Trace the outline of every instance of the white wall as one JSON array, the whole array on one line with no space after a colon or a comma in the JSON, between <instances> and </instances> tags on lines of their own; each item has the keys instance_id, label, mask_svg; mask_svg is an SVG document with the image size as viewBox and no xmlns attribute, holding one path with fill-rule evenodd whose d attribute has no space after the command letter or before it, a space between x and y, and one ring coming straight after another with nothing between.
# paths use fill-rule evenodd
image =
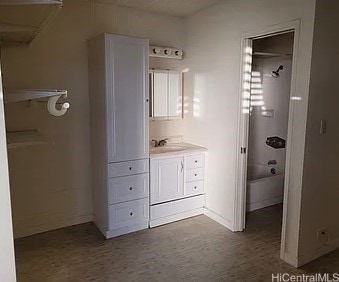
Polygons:
<instances>
[{"instance_id":1,"label":"white wall","mask_svg":"<svg viewBox=\"0 0 339 282\"><path fill-rule=\"evenodd\" d=\"M338 124L339 116L338 106L339 102L338 68L339 62L338 52L339 48L338 27L339 21L338 17L339 9L339 4L337 0L318 0L316 7L316 11L310 89L309 110L307 125L307 129L302 198L299 251L302 264L339 246L339 223L338 219L339 209L339 177L338 170L339 148L339 128ZM328 244L323 244L317 240L317 231L324 228L328 230L329 240ZM327 134L320 134L320 123L322 119L327 121L328 127Z\"/></svg>"},{"instance_id":2,"label":"white wall","mask_svg":"<svg viewBox=\"0 0 339 282\"><path fill-rule=\"evenodd\" d=\"M269 160L276 160L279 168L284 170L286 157L286 148L276 149L270 147L265 144L268 137L277 136L287 140L288 119L290 90L291 86L291 80L292 58L268 58L254 58L252 69L258 76L253 77L260 80L262 94L252 94L252 110L250 116L249 141L248 152L248 164L260 164L267 165ZM280 73L279 79L272 77L271 72L276 69L281 65L285 67ZM262 106L268 111L273 110L274 112L272 117L264 116ZM263 99L256 99L262 95Z\"/></svg>"},{"instance_id":3,"label":"white wall","mask_svg":"<svg viewBox=\"0 0 339 282\"><path fill-rule=\"evenodd\" d=\"M0 280L6 282L12 282L16 281L15 268L13 237L12 223L11 210L10 198L9 185L8 166L6 145L5 124L4 114L3 99L2 80L1 73L1 63L0 66L0 161L1 159L0 166L0 220L1 224L0 233Z\"/></svg>"},{"instance_id":4,"label":"white wall","mask_svg":"<svg viewBox=\"0 0 339 282\"><path fill-rule=\"evenodd\" d=\"M65 116L57 118L48 115L45 105L30 108L28 104L8 106L6 110L6 120L9 130L19 130L33 128L39 128L42 132L55 145L46 145L14 150L9 152L11 190L12 196L14 229L16 237L23 236L69 225L92 220L92 203L90 177L89 99L88 95L87 40L101 33L106 32L149 38L152 45L171 46L184 49L186 37L184 20L121 7L114 5L95 4L86 0L65 0L62 11L29 47L4 49L2 54L4 78L4 86L8 88L51 88L68 90L71 107ZM152 60L151 67L164 67L179 68L182 61ZM173 135L182 134L181 123L167 123L167 131L158 133ZM151 132L156 136L160 123L157 127L151 126Z\"/></svg>"},{"instance_id":5,"label":"white wall","mask_svg":"<svg viewBox=\"0 0 339 282\"><path fill-rule=\"evenodd\" d=\"M299 219L304 142L306 123L312 44L315 0L302 0L298 1L290 0L282 1L260 0L231 0L220 3L189 18L188 22L187 61L191 71L187 74L186 93L190 98L189 112L184 119L185 141L199 144L208 148L208 154L206 164L206 206L224 224L233 229L235 191L236 183L236 173L237 147L240 73L241 39L244 33L297 19L301 20L301 26L297 75L296 93L302 100L293 102L292 110L295 116L295 124L291 149L299 153L292 155L291 172L289 183L291 189L288 198L286 236L286 248L285 259L296 265L297 260Z\"/></svg>"}]
</instances>

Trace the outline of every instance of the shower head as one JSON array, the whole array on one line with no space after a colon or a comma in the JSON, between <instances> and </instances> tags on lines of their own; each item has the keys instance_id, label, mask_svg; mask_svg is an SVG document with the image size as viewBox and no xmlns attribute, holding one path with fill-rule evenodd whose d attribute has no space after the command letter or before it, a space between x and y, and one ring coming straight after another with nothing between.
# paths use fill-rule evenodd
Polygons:
<instances>
[{"instance_id":1,"label":"shower head","mask_svg":"<svg viewBox=\"0 0 339 282\"><path fill-rule=\"evenodd\" d=\"M272 70L272 75L274 78L278 78L280 76L279 72L281 69L282 71L284 67L282 66L284 65L280 65L277 70L273 71Z\"/></svg>"}]
</instances>

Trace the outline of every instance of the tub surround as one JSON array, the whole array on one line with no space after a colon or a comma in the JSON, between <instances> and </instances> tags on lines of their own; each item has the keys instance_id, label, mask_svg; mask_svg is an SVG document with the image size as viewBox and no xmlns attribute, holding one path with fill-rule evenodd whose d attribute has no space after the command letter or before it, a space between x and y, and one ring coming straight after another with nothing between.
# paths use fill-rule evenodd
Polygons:
<instances>
[{"instance_id":1,"label":"tub surround","mask_svg":"<svg viewBox=\"0 0 339 282\"><path fill-rule=\"evenodd\" d=\"M154 227L198 215L203 214L204 202L204 179L205 157L206 148L188 143L170 143L162 147L150 147L150 227Z\"/></svg>"},{"instance_id":2,"label":"tub surround","mask_svg":"<svg viewBox=\"0 0 339 282\"><path fill-rule=\"evenodd\" d=\"M278 204L283 202L284 184L284 171L274 166L255 164L257 165L249 165L248 170L247 195L247 211L249 212L269 206Z\"/></svg>"}]
</instances>

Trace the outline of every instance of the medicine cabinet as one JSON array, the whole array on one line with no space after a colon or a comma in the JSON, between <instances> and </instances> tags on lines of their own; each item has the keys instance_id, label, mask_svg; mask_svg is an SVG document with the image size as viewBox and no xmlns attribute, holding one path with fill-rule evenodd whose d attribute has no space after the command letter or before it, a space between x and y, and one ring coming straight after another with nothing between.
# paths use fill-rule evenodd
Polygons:
<instances>
[{"instance_id":1,"label":"medicine cabinet","mask_svg":"<svg viewBox=\"0 0 339 282\"><path fill-rule=\"evenodd\" d=\"M182 88L182 73L178 71L170 70L156 70L154 69L149 71L150 81L150 92L151 102L150 113L150 117L154 119L182 119L182 105L183 101Z\"/></svg>"}]
</instances>

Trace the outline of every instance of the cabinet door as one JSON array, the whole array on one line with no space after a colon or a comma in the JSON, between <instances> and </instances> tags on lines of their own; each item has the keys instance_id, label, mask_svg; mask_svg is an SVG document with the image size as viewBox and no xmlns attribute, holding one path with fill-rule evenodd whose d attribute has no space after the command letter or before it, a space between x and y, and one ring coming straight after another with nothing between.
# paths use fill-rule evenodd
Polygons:
<instances>
[{"instance_id":1,"label":"cabinet door","mask_svg":"<svg viewBox=\"0 0 339 282\"><path fill-rule=\"evenodd\" d=\"M181 74L182 73L170 71L168 75L168 86L169 84L168 90L169 94L168 95L168 116L171 117L177 117L182 116L182 97Z\"/></svg>"},{"instance_id":2,"label":"cabinet door","mask_svg":"<svg viewBox=\"0 0 339 282\"><path fill-rule=\"evenodd\" d=\"M155 71L153 75L153 98L152 96L153 104L153 117L167 117L168 115L168 75L167 71Z\"/></svg>"},{"instance_id":3,"label":"cabinet door","mask_svg":"<svg viewBox=\"0 0 339 282\"><path fill-rule=\"evenodd\" d=\"M149 110L148 101L149 97L148 84L148 40L114 35L106 35L106 78L107 82L106 86L107 98L107 125L108 162L116 162L147 158L149 157L148 126L148 116Z\"/></svg>"},{"instance_id":4,"label":"cabinet door","mask_svg":"<svg viewBox=\"0 0 339 282\"><path fill-rule=\"evenodd\" d=\"M184 157L179 157L177 158L172 158L155 160L151 160L151 204L154 204L168 201L184 197Z\"/></svg>"}]
</instances>

